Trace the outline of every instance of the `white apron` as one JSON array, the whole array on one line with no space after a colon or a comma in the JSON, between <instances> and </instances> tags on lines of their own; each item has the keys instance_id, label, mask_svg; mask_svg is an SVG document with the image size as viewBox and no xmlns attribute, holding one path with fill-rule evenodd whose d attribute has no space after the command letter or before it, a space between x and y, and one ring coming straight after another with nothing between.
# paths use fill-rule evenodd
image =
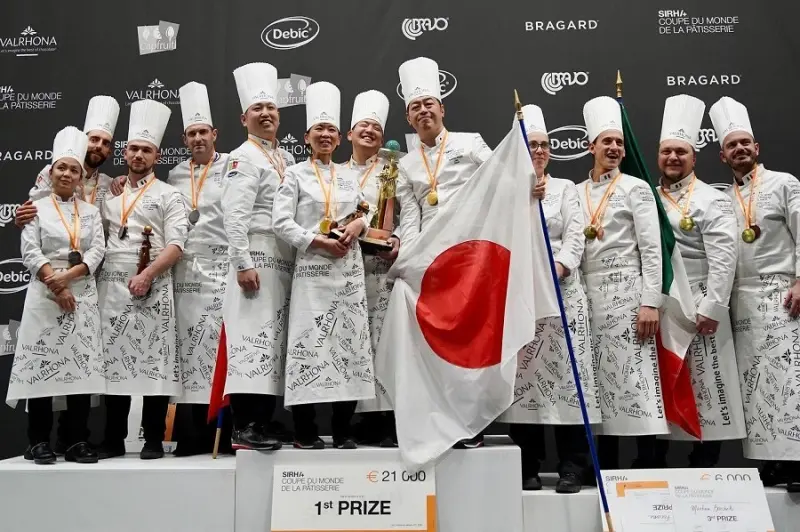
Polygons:
<instances>
[{"instance_id":1,"label":"white apron","mask_svg":"<svg viewBox=\"0 0 800 532\"><path fill-rule=\"evenodd\" d=\"M374 255L364 255L364 272L368 312L368 319L373 353L377 356L377 348L383 326L386 310L388 305L391 288L387 275L390 263ZM360 401L357 407L357 412L391 411L392 407L389 401L385 387L375 375L375 399Z\"/></svg>"},{"instance_id":2,"label":"white apron","mask_svg":"<svg viewBox=\"0 0 800 532\"><path fill-rule=\"evenodd\" d=\"M250 254L259 277L260 289L254 293L245 293L237 284L237 271L233 268L229 268L223 311L227 339L228 361L228 371L225 394L248 393L281 396L284 390L284 371L286 351L287 326L289 313L289 297L291 293L294 249L273 235L254 234L249 236Z\"/></svg>"},{"instance_id":3,"label":"white apron","mask_svg":"<svg viewBox=\"0 0 800 532\"><path fill-rule=\"evenodd\" d=\"M746 436L744 414L741 407L741 397L736 357L730 319L720 320L716 334L706 336L696 335L687 353L693 390L699 415L703 441L712 441L741 439ZM696 305L699 305L707 293L706 283L702 282L692 282L691 287ZM675 440L696 441L696 439L670 423L670 434L667 439Z\"/></svg>"},{"instance_id":4,"label":"white apron","mask_svg":"<svg viewBox=\"0 0 800 532\"><path fill-rule=\"evenodd\" d=\"M595 272L584 275L591 312L591 321L603 424L598 432L604 435L631 436L668 433L662 395L655 338L651 338L644 344L640 344L636 337L636 323L641 301L642 285L641 267L638 259L621 257L612 260L601 260L609 266L601 270L600 266L585 269Z\"/></svg>"},{"instance_id":5,"label":"white apron","mask_svg":"<svg viewBox=\"0 0 800 532\"><path fill-rule=\"evenodd\" d=\"M734 335L747 433L747 438L744 443L744 456L750 459L800 461L800 321L790 319L782 301L795 280L785 275L765 275L757 278L750 277L736 280L731 300Z\"/></svg>"},{"instance_id":6,"label":"white apron","mask_svg":"<svg viewBox=\"0 0 800 532\"><path fill-rule=\"evenodd\" d=\"M149 295L135 299L128 290L128 280L136 274L137 264L129 259L107 255L98 282L98 288L103 335L107 394L112 395L147 396L157 395L178 396L181 392L181 374L180 357L176 348L176 328L172 274L169 270L154 280Z\"/></svg>"},{"instance_id":7,"label":"white apron","mask_svg":"<svg viewBox=\"0 0 800 532\"><path fill-rule=\"evenodd\" d=\"M364 287L364 264L359 245L353 245L345 257L336 259L310 252L298 252L294 271L289 318L289 347L287 355L285 404L289 406L299 404L332 402L371 399L375 396L373 352L367 313L367 302Z\"/></svg>"},{"instance_id":8,"label":"white apron","mask_svg":"<svg viewBox=\"0 0 800 532\"><path fill-rule=\"evenodd\" d=\"M103 394L106 390L103 367L102 342L97 294L94 275L71 281L69 287L76 300L76 311L67 313L61 310L47 286L37 279L32 279L27 291L6 401L13 409L18 399L24 399L82 394ZM67 268L67 264L60 264L51 260L51 266L57 270Z\"/></svg>"},{"instance_id":9,"label":"white apron","mask_svg":"<svg viewBox=\"0 0 800 532\"><path fill-rule=\"evenodd\" d=\"M229 263L226 248L222 246L208 246L208 252L201 254L187 254L174 266L174 291L177 316L177 348L181 358L183 395L176 400L183 403L208 404L218 348Z\"/></svg>"},{"instance_id":10,"label":"white apron","mask_svg":"<svg viewBox=\"0 0 800 532\"><path fill-rule=\"evenodd\" d=\"M513 402L510 408L499 417L498 421L509 423L544 424L582 424L583 420L560 316L537 320L535 340L522 349L518 356L517 372ZM588 301L581 282L580 271L576 269L560 283L574 351L579 371L590 422L600 423L601 417L597 391L597 381L594 368L589 317Z\"/></svg>"}]
</instances>

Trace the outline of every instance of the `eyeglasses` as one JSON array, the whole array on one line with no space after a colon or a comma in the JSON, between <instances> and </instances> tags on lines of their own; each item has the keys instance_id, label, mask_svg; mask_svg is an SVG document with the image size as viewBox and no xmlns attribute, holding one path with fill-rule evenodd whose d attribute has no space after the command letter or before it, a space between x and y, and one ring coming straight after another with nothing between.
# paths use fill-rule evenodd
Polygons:
<instances>
[{"instance_id":1,"label":"eyeglasses","mask_svg":"<svg viewBox=\"0 0 800 532\"><path fill-rule=\"evenodd\" d=\"M533 152L537 151L540 147L543 151L549 151L551 146L550 142L545 141L540 143L534 141L529 143L529 147L532 152Z\"/></svg>"}]
</instances>

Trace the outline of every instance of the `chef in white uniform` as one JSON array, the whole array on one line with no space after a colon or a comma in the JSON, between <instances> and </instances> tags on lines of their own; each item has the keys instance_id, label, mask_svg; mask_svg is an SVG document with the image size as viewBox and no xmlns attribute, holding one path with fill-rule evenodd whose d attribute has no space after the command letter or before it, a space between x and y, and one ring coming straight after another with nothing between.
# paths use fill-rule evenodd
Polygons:
<instances>
[{"instance_id":1,"label":"chef in white uniform","mask_svg":"<svg viewBox=\"0 0 800 532\"><path fill-rule=\"evenodd\" d=\"M538 473L541 461L545 459L545 425L553 425L559 459L558 471L559 477L556 487L557 493L578 493L581 488L583 474L588 464L588 445L568 350L560 317L543 318L537 322L536 338L519 354L514 403L497 421L510 423L510 435L522 451L523 490L541 490L542 484ZM530 150L539 184L545 188L545 196L541 199L570 330L572 342L590 421L598 424L601 418L593 359L588 304L579 268L585 244L584 223L577 187L572 181L553 177L547 172L550 155L550 143L542 111L537 105L527 105L522 108ZM532 201L531 216L538 219L540 215L538 206Z\"/></svg>"},{"instance_id":2,"label":"chef in white uniform","mask_svg":"<svg viewBox=\"0 0 800 532\"><path fill-rule=\"evenodd\" d=\"M407 123L417 132L419 147L412 150L399 162L399 174L397 182L397 198L400 205L400 216L399 239L392 237L396 255L401 241L413 239L430 224L438 211L490 156L492 152L479 133L466 133L448 132L443 123L445 109L442 100L438 63L428 58L420 57L404 62L398 69L405 103ZM483 446L483 433L458 443L456 448L474 448Z\"/></svg>"},{"instance_id":3,"label":"chef in white uniform","mask_svg":"<svg viewBox=\"0 0 800 532\"><path fill-rule=\"evenodd\" d=\"M384 131L389 108L389 100L382 92L370 90L357 95L354 99L350 130L346 136L352 145L352 157L342 166L359 173L359 187L369 205L369 220L377 213L380 188L379 175L387 161L378 160L378 152L384 142ZM360 443L391 447L396 446L396 430L394 416L383 386L376 381L376 398L359 402L357 412L361 413L361 421L354 427L353 434ZM377 347L391 290L387 275L391 262L387 259L391 254L382 256L363 254L370 331L373 352L377 354Z\"/></svg>"},{"instance_id":4,"label":"chef in white uniform","mask_svg":"<svg viewBox=\"0 0 800 532\"><path fill-rule=\"evenodd\" d=\"M87 136L79 128L67 127L59 132L54 139L52 162L48 171L50 194L33 202L39 214L21 232L21 252L23 263L30 272L32 281L27 291L7 395L7 403L13 408L20 399L27 400L29 446L24 455L38 464L55 463L56 457L49 443L53 420L52 406L53 396L66 396L68 414L62 427L67 462L97 463L97 453L87 444L90 395L105 392L100 321L94 272L102 261L105 247L100 210L75 195L75 184L83 177L87 143Z\"/></svg>"},{"instance_id":5,"label":"chef in white uniform","mask_svg":"<svg viewBox=\"0 0 800 532\"><path fill-rule=\"evenodd\" d=\"M102 213L108 230L106 259L98 280L98 286L104 343L105 371L107 382L105 439L98 452L101 458L124 455L131 396L143 396L142 425L145 441L140 455L142 459L162 458L165 422L170 396L178 396L182 393L180 357L177 351L172 267L181 257L188 230L186 210L181 193L155 176L153 170L159 155L159 148L171 111L163 104L150 100L141 100L131 104L128 140L125 155L128 166L128 179L121 195L107 199ZM145 226L152 228L150 262L141 273L136 273Z\"/></svg>"},{"instance_id":6,"label":"chef in white uniform","mask_svg":"<svg viewBox=\"0 0 800 532\"><path fill-rule=\"evenodd\" d=\"M659 321L659 309L662 304L662 261L659 223L656 202L648 183L638 178L621 173L618 167L625 155L620 105L611 97L598 97L584 104L584 114L594 166L587 180L577 186L585 219L584 233L586 241L582 267L591 309L591 321L602 416L599 456L602 469L618 469L618 436L638 436L639 454L633 466L646 467L652 462L655 444L654 435L668 433L661 389L655 338Z\"/></svg>"},{"instance_id":7,"label":"chef in white uniform","mask_svg":"<svg viewBox=\"0 0 800 532\"><path fill-rule=\"evenodd\" d=\"M291 296L286 367L285 402L292 410L295 427L295 447L307 449L323 448L315 420L315 403L333 403L332 434L335 448L353 449L357 446L351 435L350 422L358 401L375 397L372 345L368 320L363 258L356 238L367 229L367 217L356 218L345 225L344 219L356 211L364 196L359 187L361 173L334 165L331 156L340 143L340 91L327 81L308 85L306 92L307 131L304 138L313 151L310 159L288 169L276 196L273 211L275 234L297 249ZM342 236L338 239L328 237L333 222L342 224Z\"/></svg>"},{"instance_id":8,"label":"chef in white uniform","mask_svg":"<svg viewBox=\"0 0 800 532\"><path fill-rule=\"evenodd\" d=\"M800 368L800 282L800 186L794 175L769 170L758 162L759 151L746 106L728 97L723 97L710 108L709 114L721 145L720 157L733 171L734 180L727 193L733 202L738 224L738 258L731 302L734 337L747 433L744 448L745 458L767 461L761 473L765 486L786 482L788 491L800 492L800 431L798 425Z\"/></svg>"},{"instance_id":9,"label":"chef in white uniform","mask_svg":"<svg viewBox=\"0 0 800 532\"><path fill-rule=\"evenodd\" d=\"M248 131L248 139L230 154L225 180L222 203L224 226L232 266L229 270L223 310L227 341L228 369L225 394L230 396L234 426L232 447L266 450L278 450L282 443L269 430L278 397L283 395L289 301L294 263L294 248L276 237L273 228L273 204L276 192L288 166L295 162L290 154L276 147L275 138L280 120L277 107L278 75L274 66L264 63L251 63L235 69L234 76L242 110L241 121Z\"/></svg>"},{"instance_id":10,"label":"chef in white uniform","mask_svg":"<svg viewBox=\"0 0 800 532\"><path fill-rule=\"evenodd\" d=\"M745 427L728 305L735 272L738 234L732 201L728 196L702 181L693 173L696 157L694 143L702 123L705 105L701 100L687 95L678 95L667 98L664 109L658 157L661 180L660 191L688 277L697 309L697 333L687 353L693 390L701 425L702 441L697 441L676 426L670 425L671 434L668 439L695 441L689 460L690 467L716 467L719 458L722 441L745 438ZM669 441L660 439L657 444L656 466L665 468Z\"/></svg>"},{"instance_id":11,"label":"chef in white uniform","mask_svg":"<svg viewBox=\"0 0 800 532\"><path fill-rule=\"evenodd\" d=\"M223 180L227 166L227 155L216 151L217 130L214 129L206 85L191 81L179 89L181 108L184 130L183 141L192 154L190 159L179 164L169 172L167 182L180 191L188 210L189 230L182 258L174 267L174 287L177 328L177 348L181 358L183 392L178 402L191 404L192 427L184 432L175 451L176 455L183 456L212 451L214 431L207 423L208 405L222 322L222 309L228 268L227 239L223 225L222 202Z\"/></svg>"},{"instance_id":12,"label":"chef in white uniform","mask_svg":"<svg viewBox=\"0 0 800 532\"><path fill-rule=\"evenodd\" d=\"M90 99L85 117L84 130L88 140L88 146L83 164L84 172L80 178L77 193L87 202L101 210L112 179L104 173L99 172L99 168L111 154L114 133L119 116L119 106L116 100L109 96L98 95ZM17 208L15 215L15 222L18 227L22 227L33 220L37 213L34 201L49 196L52 189L50 175L51 165L47 164L38 175L35 183L29 193L29 200ZM65 431L69 415L66 410L65 397L55 397L53 402L55 410L61 410L58 420L58 436L54 449L57 455L62 455L66 452L65 442L68 436ZM92 406L99 405L99 399L96 395L92 400ZM85 438L88 439L88 431Z\"/></svg>"}]
</instances>

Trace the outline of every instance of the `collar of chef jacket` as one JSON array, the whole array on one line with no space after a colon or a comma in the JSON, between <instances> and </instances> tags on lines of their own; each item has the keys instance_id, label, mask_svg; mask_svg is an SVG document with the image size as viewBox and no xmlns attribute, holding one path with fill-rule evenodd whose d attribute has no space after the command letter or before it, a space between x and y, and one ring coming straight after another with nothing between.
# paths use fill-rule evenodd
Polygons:
<instances>
[{"instance_id":1,"label":"collar of chef jacket","mask_svg":"<svg viewBox=\"0 0 800 532\"><path fill-rule=\"evenodd\" d=\"M668 192L672 192L676 191L681 190L688 187L692 181L694 176L694 172L692 172L682 179L674 183L670 184L665 187ZM664 181L662 178L662 188L664 185Z\"/></svg>"},{"instance_id":2,"label":"collar of chef jacket","mask_svg":"<svg viewBox=\"0 0 800 532\"><path fill-rule=\"evenodd\" d=\"M420 144L424 150L429 151L433 150L438 148L442 142L447 132L446 128L443 127L442 131L437 136L435 140L435 146L431 147L423 143L420 139Z\"/></svg>"},{"instance_id":3,"label":"collar of chef jacket","mask_svg":"<svg viewBox=\"0 0 800 532\"><path fill-rule=\"evenodd\" d=\"M602 174L601 175L596 183L592 178L592 171L589 172L589 179L592 183L593 186L603 185L610 181L620 174L619 168L616 168L606 173Z\"/></svg>"},{"instance_id":4,"label":"collar of chef jacket","mask_svg":"<svg viewBox=\"0 0 800 532\"><path fill-rule=\"evenodd\" d=\"M278 146L276 140L270 141L259 137L252 134L248 134L248 138L252 139L257 142L261 144L261 146L271 151L276 150Z\"/></svg>"},{"instance_id":5,"label":"collar of chef jacket","mask_svg":"<svg viewBox=\"0 0 800 532\"><path fill-rule=\"evenodd\" d=\"M367 159L365 164L359 164L351 155L350 163L349 161L349 166L358 167L362 167L371 165L378 157L377 153Z\"/></svg>"},{"instance_id":6,"label":"collar of chef jacket","mask_svg":"<svg viewBox=\"0 0 800 532\"><path fill-rule=\"evenodd\" d=\"M753 174L757 169L757 173L759 176L762 175L765 170L763 165L759 164L754 170L743 176L741 186L746 186L752 182ZM734 182L736 181L734 177Z\"/></svg>"}]
</instances>

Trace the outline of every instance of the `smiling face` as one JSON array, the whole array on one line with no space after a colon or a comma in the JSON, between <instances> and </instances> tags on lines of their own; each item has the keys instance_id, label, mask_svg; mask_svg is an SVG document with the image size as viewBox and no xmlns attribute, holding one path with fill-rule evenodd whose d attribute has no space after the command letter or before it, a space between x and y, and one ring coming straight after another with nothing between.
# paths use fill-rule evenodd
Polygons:
<instances>
[{"instance_id":1,"label":"smiling face","mask_svg":"<svg viewBox=\"0 0 800 532\"><path fill-rule=\"evenodd\" d=\"M676 182L686 177L693 171L696 160L696 155L692 146L685 142L671 139L664 141L660 144L658 158L658 166L663 176L670 182Z\"/></svg>"},{"instance_id":2,"label":"smiling face","mask_svg":"<svg viewBox=\"0 0 800 532\"><path fill-rule=\"evenodd\" d=\"M160 154L159 149L149 142L141 141L128 141L125 154L125 157L129 170L135 174L142 175L146 175L150 174Z\"/></svg>"},{"instance_id":3,"label":"smiling face","mask_svg":"<svg viewBox=\"0 0 800 532\"><path fill-rule=\"evenodd\" d=\"M339 145L341 141L341 135L339 131L334 125L326 123L320 123L312 127L305 135L305 142L311 146L312 152L315 156L324 155L330 155Z\"/></svg>"},{"instance_id":4,"label":"smiling face","mask_svg":"<svg viewBox=\"0 0 800 532\"><path fill-rule=\"evenodd\" d=\"M269 102L260 102L250 106L240 119L243 126L247 128L248 133L267 140L274 140L277 134L278 128L280 124L280 114L276 104Z\"/></svg>"},{"instance_id":5,"label":"smiling face","mask_svg":"<svg viewBox=\"0 0 800 532\"><path fill-rule=\"evenodd\" d=\"M608 171L618 168L618 167L625 155L624 142L622 133L612 130L601 133L589 146L589 150L594 156L596 165Z\"/></svg>"},{"instance_id":6,"label":"smiling face","mask_svg":"<svg viewBox=\"0 0 800 532\"><path fill-rule=\"evenodd\" d=\"M355 124L351 130L347 133L347 138L353 145L368 151L377 151L383 143L383 131L380 125L376 122L372 120L361 120Z\"/></svg>"},{"instance_id":7,"label":"smiling face","mask_svg":"<svg viewBox=\"0 0 800 532\"><path fill-rule=\"evenodd\" d=\"M443 104L438 100L432 97L414 99L407 108L406 117L408 122L418 134L423 135L427 133L432 133L437 134L443 128L443 118L445 113Z\"/></svg>"},{"instance_id":8,"label":"smiling face","mask_svg":"<svg viewBox=\"0 0 800 532\"><path fill-rule=\"evenodd\" d=\"M85 158L85 163L87 167L92 169L97 168L103 164L111 154L112 146L112 138L107 132L103 131L91 130L87 135L88 141L87 152Z\"/></svg>"},{"instance_id":9,"label":"smiling face","mask_svg":"<svg viewBox=\"0 0 800 532\"><path fill-rule=\"evenodd\" d=\"M50 177L54 193L62 197L68 197L72 195L83 174L83 169L81 165L77 160L70 157L65 157L58 160L51 166L50 173Z\"/></svg>"},{"instance_id":10,"label":"smiling face","mask_svg":"<svg viewBox=\"0 0 800 532\"><path fill-rule=\"evenodd\" d=\"M720 159L736 172L744 175L750 172L756 166L760 149L759 144L755 142L753 136L745 132L735 132L726 136L720 153Z\"/></svg>"},{"instance_id":11,"label":"smiling face","mask_svg":"<svg viewBox=\"0 0 800 532\"><path fill-rule=\"evenodd\" d=\"M548 137L545 133L537 132L532 132L528 134L529 149L536 173L537 176L541 177L545 175L546 169L550 159L550 146Z\"/></svg>"}]
</instances>

